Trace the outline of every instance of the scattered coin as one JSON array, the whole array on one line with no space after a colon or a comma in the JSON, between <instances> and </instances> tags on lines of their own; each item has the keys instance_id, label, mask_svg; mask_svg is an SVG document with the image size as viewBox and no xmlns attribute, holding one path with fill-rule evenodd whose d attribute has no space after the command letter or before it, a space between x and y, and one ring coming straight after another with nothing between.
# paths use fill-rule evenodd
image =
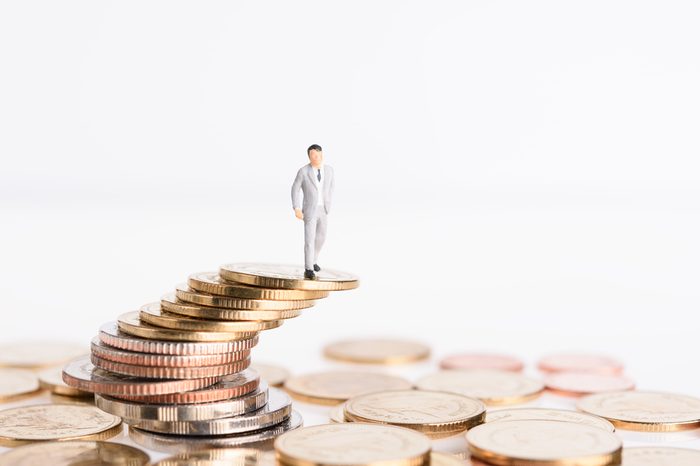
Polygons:
<instances>
[{"instance_id":1,"label":"scattered coin","mask_svg":"<svg viewBox=\"0 0 700 466\"><path fill-rule=\"evenodd\" d=\"M39 381L36 375L31 371L22 369L4 368L0 368L0 402L4 402L34 394L38 394L40 389Z\"/></svg>"},{"instance_id":2,"label":"scattered coin","mask_svg":"<svg viewBox=\"0 0 700 466\"><path fill-rule=\"evenodd\" d=\"M302 418L296 411L292 411L291 417L283 422L267 429L242 434L211 436L186 437L175 435L153 433L135 428L129 428L129 436L135 442L149 449L171 453L180 453L211 448L254 447L265 447L277 437L286 432L299 428L302 424Z\"/></svg>"},{"instance_id":3,"label":"scattered coin","mask_svg":"<svg viewBox=\"0 0 700 466\"><path fill-rule=\"evenodd\" d=\"M359 286L359 280L356 276L346 273L325 268L316 274L316 280L304 280L304 268L299 266L272 264L236 263L222 266L218 274L225 280L262 287L305 290L332 291L355 289Z\"/></svg>"},{"instance_id":4,"label":"scattered coin","mask_svg":"<svg viewBox=\"0 0 700 466\"><path fill-rule=\"evenodd\" d=\"M218 448L214 449L204 450L182 453L176 456L164 459L155 464L154 466L222 466L226 465L249 466L277 466L274 453L248 448Z\"/></svg>"},{"instance_id":5,"label":"scattered coin","mask_svg":"<svg viewBox=\"0 0 700 466\"><path fill-rule=\"evenodd\" d=\"M379 391L409 389L413 387L412 383L400 377L372 372L346 371L328 371L297 376L289 378L285 383L285 389L295 398L305 402L330 405L338 404L355 396L367 393Z\"/></svg>"},{"instance_id":6,"label":"scattered coin","mask_svg":"<svg viewBox=\"0 0 700 466\"><path fill-rule=\"evenodd\" d=\"M464 353L460 354L455 354L444 358L440 363L441 369L456 370L487 369L509 371L519 372L524 368L524 364L520 359L507 355L484 353Z\"/></svg>"},{"instance_id":7,"label":"scattered coin","mask_svg":"<svg viewBox=\"0 0 700 466\"><path fill-rule=\"evenodd\" d=\"M92 406L83 405L62 405L46 404L40 405L26 406L0 411L0 445L7 446L14 446L34 441L63 440L90 439L106 439L116 435L122 431L120 418L104 412Z\"/></svg>"},{"instance_id":8,"label":"scattered coin","mask_svg":"<svg viewBox=\"0 0 700 466\"><path fill-rule=\"evenodd\" d=\"M623 466L696 466L700 464L700 450L696 450L683 448L677 448L658 446L646 446L644 447L626 447L623 451Z\"/></svg>"},{"instance_id":9,"label":"scattered coin","mask_svg":"<svg viewBox=\"0 0 700 466\"><path fill-rule=\"evenodd\" d=\"M198 305L232 309L257 310L297 310L309 308L315 305L315 300L266 300L244 299L232 297L214 295L196 291L191 289L184 284L176 286L175 296L179 299L186 302Z\"/></svg>"},{"instance_id":10,"label":"scattered coin","mask_svg":"<svg viewBox=\"0 0 700 466\"><path fill-rule=\"evenodd\" d=\"M47 464L54 466L145 466L149 464L149 456L144 452L136 448L119 443L87 441L63 441L61 442L43 442L28 444L0 454L0 466L33 466Z\"/></svg>"},{"instance_id":11,"label":"scattered coin","mask_svg":"<svg viewBox=\"0 0 700 466\"><path fill-rule=\"evenodd\" d=\"M621 429L654 432L666 432L693 429L700 427L700 399L680 394L643 391L625 391L588 395L577 402L577 408L584 412L605 418Z\"/></svg>"},{"instance_id":12,"label":"scattered coin","mask_svg":"<svg viewBox=\"0 0 700 466\"><path fill-rule=\"evenodd\" d=\"M622 443L615 434L599 428L577 423L545 420L510 420L483 424L468 431L466 437L472 456L490 464L505 465L538 465L577 466L581 465L592 466L608 466L619 465L621 460Z\"/></svg>"},{"instance_id":13,"label":"scattered coin","mask_svg":"<svg viewBox=\"0 0 700 466\"><path fill-rule=\"evenodd\" d=\"M286 380L291 376L288 370L280 366L276 365L261 363L252 363L251 368L259 374L262 379L267 381L272 386L282 386Z\"/></svg>"},{"instance_id":14,"label":"scattered coin","mask_svg":"<svg viewBox=\"0 0 700 466\"><path fill-rule=\"evenodd\" d=\"M347 422L345 418L345 403L342 403L335 406L331 407L329 413L329 417L332 422L338 423L342 423Z\"/></svg>"},{"instance_id":15,"label":"scattered coin","mask_svg":"<svg viewBox=\"0 0 700 466\"><path fill-rule=\"evenodd\" d=\"M93 354L90 361L98 368L112 373L143 378L158 379L196 379L225 376L245 370L250 364L250 358L240 361L235 361L228 364L213 366L174 367L160 366L143 366L126 364L102 359Z\"/></svg>"},{"instance_id":16,"label":"scattered coin","mask_svg":"<svg viewBox=\"0 0 700 466\"><path fill-rule=\"evenodd\" d=\"M603 374L621 374L625 368L622 363L612 358L603 355L570 353L558 353L545 356L538 362L538 367L541 371L548 372L575 372L579 373L584 372Z\"/></svg>"},{"instance_id":17,"label":"scattered coin","mask_svg":"<svg viewBox=\"0 0 700 466\"><path fill-rule=\"evenodd\" d=\"M433 451L430 455L430 466L468 466L470 463L453 455Z\"/></svg>"},{"instance_id":18,"label":"scattered coin","mask_svg":"<svg viewBox=\"0 0 700 466\"><path fill-rule=\"evenodd\" d=\"M398 427L374 424L347 423L337 424L319 425L296 430L280 436L274 443L278 461L288 466L322 466L326 465L361 466L389 465L396 466L417 466L429 464L431 445L430 439L421 433Z\"/></svg>"},{"instance_id":19,"label":"scattered coin","mask_svg":"<svg viewBox=\"0 0 700 466\"><path fill-rule=\"evenodd\" d=\"M264 288L232 282L224 281L216 272L208 272L194 274L189 277L188 282L189 287L198 291L210 294L248 299L273 300L312 300L325 298L329 296L329 292L325 291L282 289Z\"/></svg>"},{"instance_id":20,"label":"scattered coin","mask_svg":"<svg viewBox=\"0 0 700 466\"><path fill-rule=\"evenodd\" d=\"M505 421L514 420L548 420L579 423L603 429L612 432L616 431L614 425L608 421L600 417L575 411L549 408L512 408L508 409L504 409L487 411L485 422Z\"/></svg>"},{"instance_id":21,"label":"scattered coin","mask_svg":"<svg viewBox=\"0 0 700 466\"><path fill-rule=\"evenodd\" d=\"M473 427L483 422L485 414L485 406L481 401L457 394L444 392L417 390L393 390L366 394L354 397L346 402L344 414L346 419L356 422L365 422L387 424L408 428L422 432L430 436L449 436Z\"/></svg>"},{"instance_id":22,"label":"scattered coin","mask_svg":"<svg viewBox=\"0 0 700 466\"><path fill-rule=\"evenodd\" d=\"M240 321L238 320L253 321L282 320L296 317L302 314L302 309L288 310L253 310L231 309L197 305L178 300L174 293L170 293L161 298L161 309L176 314L205 319Z\"/></svg>"},{"instance_id":23,"label":"scattered coin","mask_svg":"<svg viewBox=\"0 0 700 466\"><path fill-rule=\"evenodd\" d=\"M63 366L56 366L51 368L45 369L38 373L39 383L41 387L50 391L56 395L61 395L67 397L88 397L92 398L93 393L81 390L68 386L62 379ZM0 379L0 385L3 383Z\"/></svg>"},{"instance_id":24,"label":"scattered coin","mask_svg":"<svg viewBox=\"0 0 700 466\"><path fill-rule=\"evenodd\" d=\"M359 339L336 342L325 347L324 354L327 358L348 362L371 364L398 364L415 362L426 359L430 356L430 348L418 342L399 340L365 339Z\"/></svg>"},{"instance_id":25,"label":"scattered coin","mask_svg":"<svg viewBox=\"0 0 700 466\"><path fill-rule=\"evenodd\" d=\"M634 380L622 375L606 374L563 372L547 374L544 381L547 389L555 393L570 396L578 396L595 393L630 390L634 389L635 385Z\"/></svg>"},{"instance_id":26,"label":"scattered coin","mask_svg":"<svg viewBox=\"0 0 700 466\"><path fill-rule=\"evenodd\" d=\"M214 332L192 331L186 331L170 329L153 326L140 321L138 311L126 313L118 317L118 324L119 330L132 335L148 339L201 342L227 341L244 340L250 339L258 334L255 332L240 332L236 333L228 332Z\"/></svg>"},{"instance_id":27,"label":"scattered coin","mask_svg":"<svg viewBox=\"0 0 700 466\"><path fill-rule=\"evenodd\" d=\"M501 405L523 403L538 397L544 391L544 384L539 381L518 373L504 371L486 370L472 370L464 371L444 370L421 378L416 382L416 386L421 389L452 392L479 399L489 405Z\"/></svg>"},{"instance_id":28,"label":"scattered coin","mask_svg":"<svg viewBox=\"0 0 700 466\"><path fill-rule=\"evenodd\" d=\"M139 317L140 321L151 325L178 330L191 331L218 332L228 332L232 333L249 332L257 332L276 328L282 325L283 321L231 321L209 320L189 317L171 313L162 310L159 302L143 305L140 310Z\"/></svg>"},{"instance_id":29,"label":"scattered coin","mask_svg":"<svg viewBox=\"0 0 700 466\"><path fill-rule=\"evenodd\" d=\"M0 367L10 367L32 369L43 368L62 364L74 358L87 353L87 348L82 345L77 345L68 343L52 342L28 342L24 343L7 344L0 346Z\"/></svg>"}]
</instances>

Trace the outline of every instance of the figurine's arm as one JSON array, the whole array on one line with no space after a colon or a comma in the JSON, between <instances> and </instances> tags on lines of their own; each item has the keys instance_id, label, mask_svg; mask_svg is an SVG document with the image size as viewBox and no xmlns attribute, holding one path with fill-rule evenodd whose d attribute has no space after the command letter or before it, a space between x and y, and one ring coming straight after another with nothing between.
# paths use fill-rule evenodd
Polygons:
<instances>
[{"instance_id":1,"label":"figurine's arm","mask_svg":"<svg viewBox=\"0 0 700 466\"><path fill-rule=\"evenodd\" d=\"M330 178L329 194L328 199L328 204L326 208L326 212L329 213L330 211L334 189L334 182L335 178L334 174L334 170L332 171L332 175Z\"/></svg>"},{"instance_id":2,"label":"figurine's arm","mask_svg":"<svg viewBox=\"0 0 700 466\"><path fill-rule=\"evenodd\" d=\"M291 191L291 196L292 200L293 208L295 212L295 216L300 219L303 219L303 214L301 208L301 188L303 176L301 168L297 174L292 186Z\"/></svg>"}]
</instances>

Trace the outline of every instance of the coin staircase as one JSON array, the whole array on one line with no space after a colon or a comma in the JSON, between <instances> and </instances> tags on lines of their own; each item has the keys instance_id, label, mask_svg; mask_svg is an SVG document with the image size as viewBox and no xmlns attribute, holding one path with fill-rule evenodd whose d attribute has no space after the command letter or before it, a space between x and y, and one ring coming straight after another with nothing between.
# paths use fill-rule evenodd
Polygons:
<instances>
[{"instance_id":1,"label":"coin staircase","mask_svg":"<svg viewBox=\"0 0 700 466\"><path fill-rule=\"evenodd\" d=\"M221 267L219 273L197 273L158 302L144 305L138 311L122 314L116 321L104 324L91 344L91 355L73 360L63 369L63 379L69 386L94 393L96 405L104 411L122 418L129 426L129 435L137 443L150 449L164 451L183 451L199 448L270 444L280 434L301 426L301 416L293 409L289 396L278 388L270 387L251 367L251 352L258 342L259 332L279 327L286 320L297 316L333 291L355 288L360 284L356 277L342 272L327 270L319 272L316 280L303 280L303 268L268 264L230 264Z\"/></svg>"}]
</instances>

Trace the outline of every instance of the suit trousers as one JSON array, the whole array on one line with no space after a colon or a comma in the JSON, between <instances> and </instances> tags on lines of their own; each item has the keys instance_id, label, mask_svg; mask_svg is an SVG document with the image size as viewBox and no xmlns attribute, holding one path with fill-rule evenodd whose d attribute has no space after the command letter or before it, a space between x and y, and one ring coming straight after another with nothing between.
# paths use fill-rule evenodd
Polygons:
<instances>
[{"instance_id":1,"label":"suit trousers","mask_svg":"<svg viewBox=\"0 0 700 466\"><path fill-rule=\"evenodd\" d=\"M309 270L313 270L313 265L317 264L318 256L326 238L327 224L327 215L324 206L316 206L315 216L304 215L304 247L305 269Z\"/></svg>"}]
</instances>

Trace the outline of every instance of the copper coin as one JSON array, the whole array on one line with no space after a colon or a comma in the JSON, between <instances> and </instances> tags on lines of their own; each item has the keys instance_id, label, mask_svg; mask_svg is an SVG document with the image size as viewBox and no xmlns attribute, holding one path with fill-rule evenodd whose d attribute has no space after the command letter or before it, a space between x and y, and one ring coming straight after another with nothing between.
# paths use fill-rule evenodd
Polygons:
<instances>
[{"instance_id":1,"label":"copper coin","mask_svg":"<svg viewBox=\"0 0 700 466\"><path fill-rule=\"evenodd\" d=\"M156 380L122 375L98 369L91 363L87 355L72 361L65 366L63 373L63 379L66 384L72 387L91 392L116 396L123 395L157 395L183 392L200 389L215 384L220 378L213 377L185 380Z\"/></svg>"},{"instance_id":2,"label":"copper coin","mask_svg":"<svg viewBox=\"0 0 700 466\"><path fill-rule=\"evenodd\" d=\"M163 367L141 366L120 363L103 359L93 354L91 358L92 363L98 368L118 374L147 378L158 379L197 379L209 377L219 377L239 372L246 369L250 364L250 358L240 361L236 361L228 364L212 366L190 367Z\"/></svg>"},{"instance_id":3,"label":"copper coin","mask_svg":"<svg viewBox=\"0 0 700 466\"><path fill-rule=\"evenodd\" d=\"M572 353L559 353L547 355L538 362L538 367L541 371L548 372L582 372L604 374L621 374L624 368L622 363L612 358L603 355Z\"/></svg>"},{"instance_id":4,"label":"copper coin","mask_svg":"<svg viewBox=\"0 0 700 466\"><path fill-rule=\"evenodd\" d=\"M91 347L92 353L102 359L120 363L141 366L174 367L210 366L226 364L246 359L250 356L250 350L245 350L238 352L233 352L216 354L194 355L187 355L177 356L134 352L122 350L108 346L101 342L98 337L93 338Z\"/></svg>"},{"instance_id":5,"label":"copper coin","mask_svg":"<svg viewBox=\"0 0 700 466\"><path fill-rule=\"evenodd\" d=\"M99 334L100 341L110 346L134 352L173 355L208 355L242 351L250 349L258 343L258 335L248 339L231 341L201 342L189 342L162 340L155 340L140 338L120 331L116 322L111 322L101 326Z\"/></svg>"},{"instance_id":6,"label":"copper coin","mask_svg":"<svg viewBox=\"0 0 700 466\"><path fill-rule=\"evenodd\" d=\"M483 369L489 369L511 371L517 372L522 370L524 366L522 361L512 356L507 355L483 353L464 353L460 354L455 354L444 358L439 364L442 369L458 370Z\"/></svg>"},{"instance_id":7,"label":"copper coin","mask_svg":"<svg viewBox=\"0 0 700 466\"><path fill-rule=\"evenodd\" d=\"M203 389L178 393L148 396L139 396L119 395L118 398L144 403L163 404L191 404L221 401L242 396L251 392L264 385L258 374L252 370L248 369L241 372L222 377L219 382Z\"/></svg>"},{"instance_id":8,"label":"copper coin","mask_svg":"<svg viewBox=\"0 0 700 466\"><path fill-rule=\"evenodd\" d=\"M162 309L172 313L198 318L215 320L248 321L265 321L289 319L301 315L302 310L254 310L230 309L218 307L204 306L193 304L177 299L174 293L169 293L161 298L160 304Z\"/></svg>"},{"instance_id":9,"label":"copper coin","mask_svg":"<svg viewBox=\"0 0 700 466\"><path fill-rule=\"evenodd\" d=\"M560 372L547 375L544 381L547 389L563 395L578 396L595 393L630 390L634 389L635 385L634 381L626 376L589 373Z\"/></svg>"}]
</instances>

